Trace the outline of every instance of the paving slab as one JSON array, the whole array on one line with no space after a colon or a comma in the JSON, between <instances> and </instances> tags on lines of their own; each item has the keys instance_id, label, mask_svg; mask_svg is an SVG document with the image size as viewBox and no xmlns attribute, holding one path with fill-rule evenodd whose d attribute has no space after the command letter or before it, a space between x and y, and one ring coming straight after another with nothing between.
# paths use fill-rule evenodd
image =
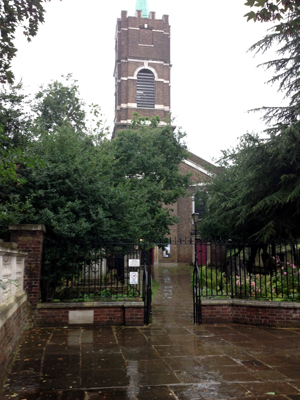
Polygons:
<instances>
[{"instance_id":1,"label":"paving slab","mask_svg":"<svg viewBox=\"0 0 300 400\"><path fill-rule=\"evenodd\" d=\"M100 327L91 329L86 326L69 328L42 328L24 333L16 358L4 387L0 395L0 400L14 399L27 400L149 400L164 400L168 399L191 400L255 399L260 400L300 400L300 330L258 327L232 324L226 325L207 325L195 326L193 322L190 271L190 267L178 268L155 268L155 277L161 284L153 303L153 319L151 325L142 327Z\"/></svg>"}]
</instances>

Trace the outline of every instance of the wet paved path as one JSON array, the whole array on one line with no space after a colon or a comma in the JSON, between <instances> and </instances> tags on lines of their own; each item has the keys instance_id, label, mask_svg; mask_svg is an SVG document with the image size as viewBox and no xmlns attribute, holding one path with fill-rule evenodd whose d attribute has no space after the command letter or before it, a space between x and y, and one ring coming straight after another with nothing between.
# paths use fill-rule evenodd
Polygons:
<instances>
[{"instance_id":1,"label":"wet paved path","mask_svg":"<svg viewBox=\"0 0 300 400\"><path fill-rule=\"evenodd\" d=\"M32 400L36 399L123 400L155 400L178 399L182 400L219 399L300 400L300 329L277 329L252 327L240 325L204 325L195 327L192 323L192 311L189 269L160 268L155 271L156 278L162 283L155 299L153 310L154 321L151 326L138 328L96 328L92 330L86 329L41 329L29 332L24 335L22 344L6 386L0 396L0 400L13 398Z\"/></svg>"}]
</instances>

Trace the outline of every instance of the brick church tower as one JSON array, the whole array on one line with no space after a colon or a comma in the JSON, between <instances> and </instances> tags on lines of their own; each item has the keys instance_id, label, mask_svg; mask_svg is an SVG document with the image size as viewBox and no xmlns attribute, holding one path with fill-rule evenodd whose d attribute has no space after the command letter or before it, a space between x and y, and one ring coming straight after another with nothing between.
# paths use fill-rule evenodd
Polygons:
<instances>
[{"instance_id":1,"label":"brick church tower","mask_svg":"<svg viewBox=\"0 0 300 400\"><path fill-rule=\"evenodd\" d=\"M115 43L115 68L114 72L115 84L115 130L123 128L131 124L132 117L134 112L138 112L141 116L152 118L150 117L159 116L162 122L169 119L170 109L170 30L169 19L167 15L163 15L162 19L156 19L155 12L149 12L147 0L137 0L135 16L128 16L126 11L121 11L121 17L117 21Z\"/></svg>"}]
</instances>

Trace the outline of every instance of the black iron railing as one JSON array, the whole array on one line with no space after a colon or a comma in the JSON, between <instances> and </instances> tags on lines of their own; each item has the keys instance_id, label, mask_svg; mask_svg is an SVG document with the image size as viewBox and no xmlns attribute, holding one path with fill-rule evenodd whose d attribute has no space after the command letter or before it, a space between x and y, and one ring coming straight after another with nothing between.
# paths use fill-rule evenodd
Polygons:
<instances>
[{"instance_id":1,"label":"black iron railing","mask_svg":"<svg viewBox=\"0 0 300 400\"><path fill-rule=\"evenodd\" d=\"M141 242L133 243L106 243L97 239L89 240L63 240L59 242L47 236L44 246L43 264L41 280L41 298L42 302L77 301L114 300L132 299L141 300L145 297L145 293L151 285L151 274L148 273L147 285L144 284L145 264L151 272L151 249Z\"/></svg>"},{"instance_id":2,"label":"black iron railing","mask_svg":"<svg viewBox=\"0 0 300 400\"><path fill-rule=\"evenodd\" d=\"M293 241L289 242L273 241L268 243L256 242L245 242L247 243L229 241L225 242L205 242L199 241L198 248L199 253L198 257L199 263L199 280L198 289L201 297L208 298L236 298L269 300L300 301L300 244Z\"/></svg>"}]
</instances>

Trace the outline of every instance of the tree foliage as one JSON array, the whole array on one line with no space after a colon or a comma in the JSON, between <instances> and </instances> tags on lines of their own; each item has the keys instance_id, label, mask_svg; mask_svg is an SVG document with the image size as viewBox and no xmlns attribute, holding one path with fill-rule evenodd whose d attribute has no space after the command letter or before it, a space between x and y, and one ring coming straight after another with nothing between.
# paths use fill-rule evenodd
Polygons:
<instances>
[{"instance_id":1,"label":"tree foliage","mask_svg":"<svg viewBox=\"0 0 300 400\"><path fill-rule=\"evenodd\" d=\"M27 103L27 96L22 93L22 83L15 85L2 85L0 88L0 220L3 225L8 225L11 216L17 217L20 210L24 209L25 204L20 204L16 197L12 195L13 188L24 183L25 179L20 174L20 170L22 166L34 167L38 161L25 154L24 150L32 137L31 133L32 121L30 114L26 111ZM8 204L11 212L7 214L7 208Z\"/></svg>"},{"instance_id":2,"label":"tree foliage","mask_svg":"<svg viewBox=\"0 0 300 400\"><path fill-rule=\"evenodd\" d=\"M184 195L189 179L181 175L177 164L179 153L184 154L180 148L169 127L162 129L158 128L155 132L148 128L142 130L121 132L112 142L105 140L100 143L95 143L92 136L78 134L68 125L63 125L54 133L49 133L30 145L30 154L33 158L37 156L44 162L39 168L23 168L22 175L26 181L22 186L15 188L15 192L24 203L30 202L31 210L21 218L20 222L42 223L46 225L49 234L68 237L90 237L97 236L107 240L114 240L140 238L155 239L168 233L169 225L176 222L169 209L164 205L174 203L180 195ZM166 156L161 149L166 149ZM172 161L172 152L175 157Z\"/></svg>"},{"instance_id":3,"label":"tree foliage","mask_svg":"<svg viewBox=\"0 0 300 400\"><path fill-rule=\"evenodd\" d=\"M169 226L177 221L172 215L171 204L175 203L180 196L184 195L189 183L189 177L180 173L179 164L187 156L183 133L173 133L171 126L158 127L156 118L152 123L138 119L130 130L120 131L112 141L106 139L105 132L97 106L92 106L93 128L87 123L84 105L79 96L78 88L75 81L68 79L66 83L54 82L41 90L35 98L32 108L35 114L32 119L30 132L32 136L22 147L25 156L40 162L33 166L22 163L18 166L19 185L6 185L8 192L5 199L0 204L0 219L3 227L9 223L41 223L46 225L48 234L53 237L87 237L97 236L106 240L135 239L140 238L156 240L169 232Z\"/></svg>"},{"instance_id":4,"label":"tree foliage","mask_svg":"<svg viewBox=\"0 0 300 400\"><path fill-rule=\"evenodd\" d=\"M274 21L279 21L275 28L275 31L290 35L298 31L300 24L300 0L247 0L245 5L255 9L245 15L248 21L251 20L263 22Z\"/></svg>"},{"instance_id":5,"label":"tree foliage","mask_svg":"<svg viewBox=\"0 0 300 400\"><path fill-rule=\"evenodd\" d=\"M262 139L255 135L248 134L243 136L238 147L224 153L222 172L212 182L207 184L208 197L207 201L208 207L202 223L201 230L205 236L240 237L265 238L278 236L287 237L299 237L298 227L300 222L300 132L298 128L293 126L268 139Z\"/></svg>"},{"instance_id":6,"label":"tree foliage","mask_svg":"<svg viewBox=\"0 0 300 400\"><path fill-rule=\"evenodd\" d=\"M76 131L84 130L86 121L85 122L86 114L84 108L85 104L81 99L77 82L73 79L71 74L62 77L63 79L62 83L56 80L52 82L45 87L41 86L39 91L35 97L35 102L32 108L36 115L35 122L36 127L40 132L49 133L58 129L62 126L68 124Z\"/></svg>"},{"instance_id":7,"label":"tree foliage","mask_svg":"<svg viewBox=\"0 0 300 400\"><path fill-rule=\"evenodd\" d=\"M169 226L177 222L177 218L172 215L172 207L167 207L175 203L179 197L184 196L189 185L189 175L181 175L179 166L182 161L187 155L187 151L183 141L185 134L180 132L174 133L171 126L157 127L152 120L152 125L142 125L135 128L118 132L117 136L110 144L110 150L117 162L117 167L115 171L115 178L119 179L123 179L127 180L128 190L132 193L132 197L137 196L137 201L143 204L144 212L142 219L143 229L140 233L140 237L151 239L164 237L169 231Z\"/></svg>"},{"instance_id":8,"label":"tree foliage","mask_svg":"<svg viewBox=\"0 0 300 400\"><path fill-rule=\"evenodd\" d=\"M294 124L299 120L300 110L300 81L299 77L300 67L300 31L296 32L292 35L287 35L281 32L276 32L274 27L273 31L251 47L250 50L257 52L265 52L274 46L277 47L276 53L279 58L261 64L262 67L273 71L273 76L269 79L268 84L278 84L278 91L284 93L285 98L288 103L286 106L276 107L263 107L256 110L264 112L263 120L269 125L268 132L274 134Z\"/></svg>"},{"instance_id":9,"label":"tree foliage","mask_svg":"<svg viewBox=\"0 0 300 400\"><path fill-rule=\"evenodd\" d=\"M29 42L37 33L39 24L44 22L44 18L45 10L42 4L49 0L0 0L0 32L1 36L0 47L0 83L4 83L7 82L12 83L14 79L13 73L11 70L11 60L15 57L17 50L13 42L14 40L16 29L20 26L22 26L23 32Z\"/></svg>"},{"instance_id":10,"label":"tree foliage","mask_svg":"<svg viewBox=\"0 0 300 400\"><path fill-rule=\"evenodd\" d=\"M29 110L29 103L28 96L23 93L22 81L14 85L0 85L0 123L2 136L6 138L6 144L12 147L24 148L27 142L31 140L32 120Z\"/></svg>"}]
</instances>

